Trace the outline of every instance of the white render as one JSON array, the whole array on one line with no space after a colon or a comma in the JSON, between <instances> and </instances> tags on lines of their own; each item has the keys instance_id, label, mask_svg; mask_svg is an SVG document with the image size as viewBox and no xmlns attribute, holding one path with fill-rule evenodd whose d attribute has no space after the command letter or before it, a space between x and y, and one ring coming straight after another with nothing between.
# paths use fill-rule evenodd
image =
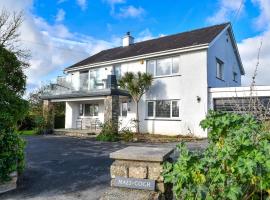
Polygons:
<instances>
[{"instance_id":1,"label":"white render","mask_svg":"<svg viewBox=\"0 0 270 200\"><path fill-rule=\"evenodd\" d=\"M78 90L80 86L80 71L98 68L101 69L101 73L102 79L113 73L113 66L121 64L121 76L126 72L146 72L147 61L153 59L171 57L179 57L180 69L179 74L166 76L154 77L153 84L148 92L142 98L139 104L139 110L140 126L141 132L156 134L177 135L193 135L199 137L207 137L207 131L204 131L199 125L200 121L204 119L209 109L213 109L213 99L217 97L228 96L234 96L236 89L238 95L248 95L248 88L241 87L241 76L244 72L235 41L229 25L209 44L199 45L186 48L154 53L133 57L88 65L66 70L67 78L72 84L73 89ZM79 105L83 103L97 103L99 106L99 112L97 118L104 123L104 98L91 97L85 98L56 99L52 102L66 101L66 115L65 128L76 128L76 120L85 116L79 116ZM179 117L173 118L155 118L147 117L147 102L155 100L179 100L180 104L179 113ZM123 100L128 102L129 110L126 117L119 116L119 120L121 125L120 129L128 127L134 130L132 120L135 119L135 105L133 101L127 97L120 97L120 102ZM221 60L224 64L224 77L222 81L216 77L216 71L217 59ZM261 94L270 96L270 87L257 87L259 96ZM236 80L233 80L233 72L237 73ZM127 47L127 41L123 41L123 45ZM124 38L128 41L128 35Z\"/></svg>"}]
</instances>

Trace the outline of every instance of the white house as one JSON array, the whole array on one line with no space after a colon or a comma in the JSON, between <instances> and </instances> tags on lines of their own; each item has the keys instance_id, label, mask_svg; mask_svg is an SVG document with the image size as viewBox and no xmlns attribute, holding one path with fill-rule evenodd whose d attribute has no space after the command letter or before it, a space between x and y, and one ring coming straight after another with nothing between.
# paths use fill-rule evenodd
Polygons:
<instances>
[{"instance_id":1,"label":"white house","mask_svg":"<svg viewBox=\"0 0 270 200\"><path fill-rule=\"evenodd\" d=\"M86 128L91 128L94 119L103 122L111 119L120 121L121 127L133 127L133 120L135 116L135 105L127 93L117 87L117 80L126 72L145 72L153 74L154 82L150 89L142 98L139 105L139 115L141 132L172 135L183 134L192 134L199 137L206 137L207 133L200 128L199 123L206 115L209 109L214 108L213 102L215 98L225 97L223 88L230 88L231 93L236 88L241 86L241 76L245 74L230 22L217 25L136 43L130 33L123 37L123 46L102 51L65 69L66 76L58 78L57 84L52 85L50 90L45 92L42 98L48 102L66 102L65 123L65 129ZM264 96L270 96L269 88Z\"/></svg>"}]
</instances>

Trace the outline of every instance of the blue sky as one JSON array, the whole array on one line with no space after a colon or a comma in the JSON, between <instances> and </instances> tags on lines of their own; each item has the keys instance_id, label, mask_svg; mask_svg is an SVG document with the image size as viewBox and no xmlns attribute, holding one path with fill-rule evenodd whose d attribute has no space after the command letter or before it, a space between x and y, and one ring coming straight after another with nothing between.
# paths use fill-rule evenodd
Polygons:
<instances>
[{"instance_id":1,"label":"blue sky","mask_svg":"<svg viewBox=\"0 0 270 200\"><path fill-rule=\"evenodd\" d=\"M270 85L270 78L267 77L270 72L270 0L204 0L200 1L196 0L154 0L156 1L144 0L139 1L131 0L21 0L13 0L5 1L1 0L0 6L12 11L24 10L25 15L25 19L21 29L21 35L22 45L29 49L33 53L30 62L30 67L25 71L28 77L27 86L29 91L54 79L57 75L61 75L64 68L80 60L101 50L117 46L121 44L121 37L129 30L134 37L136 41L140 41L162 36L176 33L220 23L231 21L233 25L233 29L236 37L240 52L247 74L242 80L244 85L248 85L256 64L256 59L259 46L261 41L263 41L260 63L257 80L257 84Z\"/></svg>"}]
</instances>

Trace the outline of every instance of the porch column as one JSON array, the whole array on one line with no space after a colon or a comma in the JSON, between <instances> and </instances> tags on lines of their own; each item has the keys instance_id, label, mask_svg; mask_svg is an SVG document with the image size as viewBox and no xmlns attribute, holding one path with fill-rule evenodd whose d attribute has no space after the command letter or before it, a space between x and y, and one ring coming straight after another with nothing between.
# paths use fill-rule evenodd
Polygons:
<instances>
[{"instance_id":1,"label":"porch column","mask_svg":"<svg viewBox=\"0 0 270 200\"><path fill-rule=\"evenodd\" d=\"M49 125L48 129L49 127L53 129L54 127L54 107L53 103L49 100L43 100L43 116L45 120L47 126L48 125Z\"/></svg>"},{"instance_id":2,"label":"porch column","mask_svg":"<svg viewBox=\"0 0 270 200\"><path fill-rule=\"evenodd\" d=\"M117 132L118 130L118 125L119 107L119 96L117 95L110 95L112 96L107 96L104 101L104 122L111 121L114 125Z\"/></svg>"}]
</instances>

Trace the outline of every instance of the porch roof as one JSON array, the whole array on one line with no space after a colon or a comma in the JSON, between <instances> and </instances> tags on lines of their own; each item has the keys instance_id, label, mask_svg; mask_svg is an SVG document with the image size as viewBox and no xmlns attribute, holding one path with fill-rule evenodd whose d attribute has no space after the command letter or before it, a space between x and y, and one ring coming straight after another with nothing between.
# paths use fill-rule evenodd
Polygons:
<instances>
[{"instance_id":1,"label":"porch roof","mask_svg":"<svg viewBox=\"0 0 270 200\"><path fill-rule=\"evenodd\" d=\"M45 100L64 99L72 98L91 97L99 97L115 95L124 96L130 96L128 92L124 90L119 89L105 88L107 89L103 89L88 91L73 91L67 92L60 94L43 94L41 97L41 99Z\"/></svg>"}]
</instances>

